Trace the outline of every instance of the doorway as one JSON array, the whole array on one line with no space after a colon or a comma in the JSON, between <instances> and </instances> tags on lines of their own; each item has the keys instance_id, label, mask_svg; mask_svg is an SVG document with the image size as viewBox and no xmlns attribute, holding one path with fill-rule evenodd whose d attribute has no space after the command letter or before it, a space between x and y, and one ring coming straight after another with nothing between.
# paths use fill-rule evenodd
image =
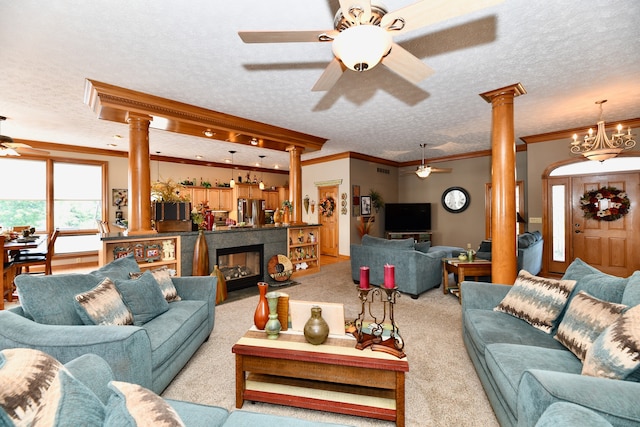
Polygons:
<instances>
[{"instance_id":1,"label":"doorway","mask_svg":"<svg viewBox=\"0 0 640 427\"><path fill-rule=\"evenodd\" d=\"M579 258L602 272L625 278L640 268L640 262L637 255L640 250L640 213L637 208L640 198L640 173L636 172L620 173L612 172L591 175L549 176L546 180L544 201L546 201L544 219L545 239L544 255L547 272L553 275L562 275L573 260ZM605 187L624 192L631 202L631 208L626 215L611 221L585 217L584 203L580 201L588 193ZM597 204L604 206L610 202L606 197Z\"/></svg>"},{"instance_id":2,"label":"doorway","mask_svg":"<svg viewBox=\"0 0 640 427\"><path fill-rule=\"evenodd\" d=\"M318 188L318 199L320 204L325 200L333 202L334 209L330 215L323 214L321 211L319 215L320 233L320 251L321 255L331 256L337 258L339 254L339 224L338 220L339 210L338 186L324 186Z\"/></svg>"}]
</instances>

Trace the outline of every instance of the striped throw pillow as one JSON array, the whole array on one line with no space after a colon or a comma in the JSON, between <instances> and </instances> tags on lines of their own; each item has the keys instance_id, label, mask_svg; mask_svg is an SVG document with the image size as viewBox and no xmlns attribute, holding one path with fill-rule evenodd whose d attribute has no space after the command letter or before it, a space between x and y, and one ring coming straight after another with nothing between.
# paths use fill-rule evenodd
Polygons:
<instances>
[{"instance_id":1,"label":"striped throw pillow","mask_svg":"<svg viewBox=\"0 0 640 427\"><path fill-rule=\"evenodd\" d=\"M561 313L566 304L571 293L576 284L575 280L558 280L535 276L525 270L521 270L518 275L511 290L507 294L494 311L504 312L527 322L534 327L550 334L554 327L554 323Z\"/></svg>"}]
</instances>

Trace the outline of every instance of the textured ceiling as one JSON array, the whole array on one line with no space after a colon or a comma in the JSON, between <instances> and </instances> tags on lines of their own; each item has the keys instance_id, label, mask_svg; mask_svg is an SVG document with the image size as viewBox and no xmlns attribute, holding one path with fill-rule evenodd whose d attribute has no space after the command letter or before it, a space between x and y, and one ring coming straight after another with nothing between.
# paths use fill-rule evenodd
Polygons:
<instances>
[{"instance_id":1,"label":"textured ceiling","mask_svg":"<svg viewBox=\"0 0 640 427\"><path fill-rule=\"evenodd\" d=\"M236 32L240 30L329 30L339 6L337 0L244 0L240 1L198 0L181 3L167 0L58 1L0 0L0 114L9 117L0 130L14 138L105 148L115 134L128 135L126 125L99 120L83 101L85 79L92 79L329 139L322 150L302 155L304 160L351 150L403 163L421 158L420 143L427 143L427 159L490 149L491 107L477 94L520 82L529 93L515 100L515 132L517 137L595 124L600 113L594 101L606 98L604 120L620 120L640 117L640 3L636 0L573 0L553 1L507 0L497 6L417 30L394 40L434 69L436 74L414 86L381 65L364 73L346 72L329 92L310 91L332 57L329 43L243 44ZM168 156L223 161L231 149L237 149L235 164L255 164L265 154L264 167L288 167L288 154L151 130L151 151ZM411 4L414 0L388 0L384 3L389 11ZM127 150L126 138L114 149Z\"/></svg>"}]
</instances>

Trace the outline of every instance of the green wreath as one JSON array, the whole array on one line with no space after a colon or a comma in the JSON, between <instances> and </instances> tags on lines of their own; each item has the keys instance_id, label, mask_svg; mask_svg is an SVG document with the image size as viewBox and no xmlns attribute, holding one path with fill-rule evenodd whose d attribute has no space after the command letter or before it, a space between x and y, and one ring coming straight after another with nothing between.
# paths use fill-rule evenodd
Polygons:
<instances>
[{"instance_id":1,"label":"green wreath","mask_svg":"<svg viewBox=\"0 0 640 427\"><path fill-rule=\"evenodd\" d=\"M331 197L327 197L329 198L324 198L320 201L319 205L319 209L322 216L329 217L333 215L333 212L335 208L335 200Z\"/></svg>"},{"instance_id":2,"label":"green wreath","mask_svg":"<svg viewBox=\"0 0 640 427\"><path fill-rule=\"evenodd\" d=\"M614 221L622 217L628 213L631 204L630 200L625 192L619 190L614 187L603 187L599 189L585 192L580 201L585 218L592 219L599 221ZM604 199L608 200L608 203L600 203Z\"/></svg>"}]
</instances>

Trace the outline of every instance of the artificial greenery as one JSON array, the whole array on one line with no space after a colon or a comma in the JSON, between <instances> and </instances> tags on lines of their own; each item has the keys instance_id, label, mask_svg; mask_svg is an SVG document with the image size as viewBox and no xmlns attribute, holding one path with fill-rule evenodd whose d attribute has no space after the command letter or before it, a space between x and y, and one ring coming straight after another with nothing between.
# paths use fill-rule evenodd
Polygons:
<instances>
[{"instance_id":1,"label":"artificial greenery","mask_svg":"<svg viewBox=\"0 0 640 427\"><path fill-rule=\"evenodd\" d=\"M377 191L373 189L370 189L369 195L371 199L371 203L373 207L378 213L379 209L383 208L385 204L382 195Z\"/></svg>"}]
</instances>

